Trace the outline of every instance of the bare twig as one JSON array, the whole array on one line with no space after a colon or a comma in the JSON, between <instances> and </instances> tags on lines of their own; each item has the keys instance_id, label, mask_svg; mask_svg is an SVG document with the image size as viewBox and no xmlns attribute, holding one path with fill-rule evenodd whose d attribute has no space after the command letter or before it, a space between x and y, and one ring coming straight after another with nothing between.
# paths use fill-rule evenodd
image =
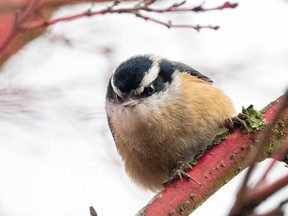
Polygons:
<instances>
[{"instance_id":1,"label":"bare twig","mask_svg":"<svg viewBox=\"0 0 288 216\"><path fill-rule=\"evenodd\" d=\"M255 189L251 192L250 192L248 197L247 195L247 200L254 204L256 208L262 201L266 200L267 198L275 193L279 190L287 185L288 185L288 175L285 175L276 181L268 185L269 184L258 186L260 187L255 187Z\"/></svg>"},{"instance_id":2,"label":"bare twig","mask_svg":"<svg viewBox=\"0 0 288 216\"><path fill-rule=\"evenodd\" d=\"M278 206L271 210L267 212L259 214L255 214L255 213L248 215L251 216L284 216L284 212L282 208L284 205L288 203L288 199L287 199L283 201L278 205Z\"/></svg>"},{"instance_id":3,"label":"bare twig","mask_svg":"<svg viewBox=\"0 0 288 216\"><path fill-rule=\"evenodd\" d=\"M122 8L118 6L121 1L116 1L110 6L100 10L94 10L91 8L86 11L79 13L71 15L61 17L50 20L46 18L41 17L35 18L35 15L39 9L40 10L43 5L43 1L32 0L25 8L21 14L16 14L15 22L10 33L6 35L2 38L0 37L0 59L0 64L18 49L16 47L14 52L8 52L8 50L5 50L15 37L16 37L21 33L30 31L35 30L39 30L44 31L44 28L62 22L66 21L70 21L84 17L88 17L92 16L108 14L130 14L140 18L146 20L162 25L168 28L190 28L199 31L202 29L211 29L215 30L219 29L219 26L207 25L199 25L179 24L175 24L170 21L162 21L150 16L151 13L171 13L192 12L196 13L201 12L206 12L227 9L233 9L239 5L235 3L226 2L219 6L207 8L202 4L200 5L189 7L185 6L186 0L173 4L164 8L156 8L151 6L157 0L145 0L139 1L139 4L134 5L130 7L122 7ZM30 40L25 40L23 44L27 43ZM21 46L19 44L19 49ZM52 0L50 3L52 4ZM146 13L145 15L142 13ZM148 17L147 12L149 15Z\"/></svg>"},{"instance_id":4,"label":"bare twig","mask_svg":"<svg viewBox=\"0 0 288 216\"><path fill-rule=\"evenodd\" d=\"M220 26L211 26L191 25L173 25L168 22L163 22L147 16L141 15L141 11L157 13L183 12L206 12L210 11L221 10L230 8L231 9L236 7L239 5L236 3L232 3L226 2L220 6L209 8L204 8L202 5L193 7L183 8L179 7L185 3L185 1L177 4L174 4L168 7L161 9L152 8L147 5L141 6L137 6L126 8L115 8L110 6L104 9L95 11L87 10L87 11L72 15L58 18L48 21L36 21L27 25L20 26L24 30L32 29L37 28L42 28L53 25L60 22L67 21L71 21L83 17L100 15L116 13L120 14L123 13L136 15L136 16L165 26L171 28L171 27L192 28L198 31L202 28L208 28L217 30Z\"/></svg>"},{"instance_id":5,"label":"bare twig","mask_svg":"<svg viewBox=\"0 0 288 216\"><path fill-rule=\"evenodd\" d=\"M200 29L211 29L216 30L220 28L220 26L204 25L191 25L177 24L173 24L171 21L165 22L159 20L148 16L146 16L138 12L136 12L135 15L136 16L155 23L165 26L168 28L191 28L197 30L195 31L200 31Z\"/></svg>"},{"instance_id":6,"label":"bare twig","mask_svg":"<svg viewBox=\"0 0 288 216\"><path fill-rule=\"evenodd\" d=\"M37 0L31 0L25 9L22 13L22 14L19 15L17 20L15 21L17 21L15 24L16 27L27 20L30 16L32 12L36 9L39 4L39 1ZM19 21L21 23L17 23Z\"/></svg>"},{"instance_id":7,"label":"bare twig","mask_svg":"<svg viewBox=\"0 0 288 216\"><path fill-rule=\"evenodd\" d=\"M25 8L30 4L31 0L0 0L0 13L5 12L13 12L24 9ZM52 6L53 7L59 7L64 5L73 4L85 3L89 3L94 2L92 3L107 2L111 2L111 0L42 0L40 1L38 0L39 4L41 4L41 6L48 7ZM120 0L123 1L133 1L135 2L137 0Z\"/></svg>"},{"instance_id":8,"label":"bare twig","mask_svg":"<svg viewBox=\"0 0 288 216\"><path fill-rule=\"evenodd\" d=\"M279 207L281 207L287 204L288 202L288 197L286 200L282 201L279 205Z\"/></svg>"},{"instance_id":9,"label":"bare twig","mask_svg":"<svg viewBox=\"0 0 288 216\"><path fill-rule=\"evenodd\" d=\"M284 216L284 212L283 209L282 209L278 207L275 208L267 212L260 214L262 213L258 214L251 214L248 216Z\"/></svg>"}]
</instances>

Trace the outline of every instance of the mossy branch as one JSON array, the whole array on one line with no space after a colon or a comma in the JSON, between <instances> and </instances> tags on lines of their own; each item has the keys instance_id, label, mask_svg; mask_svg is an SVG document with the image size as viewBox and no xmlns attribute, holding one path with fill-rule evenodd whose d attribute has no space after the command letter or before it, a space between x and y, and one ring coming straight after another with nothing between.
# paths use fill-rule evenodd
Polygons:
<instances>
[{"instance_id":1,"label":"mossy branch","mask_svg":"<svg viewBox=\"0 0 288 216\"><path fill-rule=\"evenodd\" d=\"M176 180L169 185L155 196L143 209L139 211L137 215L146 216L159 215L157 216L178 215L188 215L192 212L220 188L248 166L252 160L248 155L254 155L258 152L256 156L257 162L269 157L273 157L281 161L285 158L275 153L284 152L276 149L280 147L287 150L288 130L288 111L287 100L287 95L279 98L267 106L263 111L264 119L266 123L265 127L262 123L253 120L250 126L255 129L248 133L244 133L237 129L232 133L227 136L227 138L207 151L197 162L197 163L188 174L194 179L202 184L197 184L193 181L187 180ZM266 128L272 127L271 133L268 140L262 138L267 134ZM284 178L280 181L275 183L278 189L282 188L282 183L288 180ZM256 117L259 113L249 108L247 109ZM272 188L268 184L267 190ZM263 127L263 131L258 129ZM288 151L284 151L286 156ZM263 193L267 194L265 190ZM245 113L250 116L251 114ZM279 109L281 112L279 115ZM266 144L264 141L268 141Z\"/></svg>"}]
</instances>

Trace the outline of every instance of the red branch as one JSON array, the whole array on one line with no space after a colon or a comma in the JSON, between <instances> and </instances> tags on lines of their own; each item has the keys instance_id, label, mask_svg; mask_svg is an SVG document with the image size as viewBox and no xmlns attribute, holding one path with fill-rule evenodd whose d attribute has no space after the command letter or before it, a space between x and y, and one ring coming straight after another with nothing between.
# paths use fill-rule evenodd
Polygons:
<instances>
[{"instance_id":1,"label":"red branch","mask_svg":"<svg viewBox=\"0 0 288 216\"><path fill-rule=\"evenodd\" d=\"M249 165L247 161L248 153L255 149L256 141L265 134L264 131L261 131L253 133L244 134L239 130L237 130L228 136L227 139L222 142L208 151L197 161L197 165L193 167L189 173L192 178L201 184L197 184L193 181L189 180L177 180L173 182L155 196L152 201L139 212L138 215L145 216L149 216L156 215L161 216L174 215L188 215L222 186ZM283 98L278 99L265 111L265 119L268 124L273 120L283 102ZM261 195L266 196L270 194L288 182L285 177L267 187L267 191ZM288 123L280 131L283 136L279 142L280 142L288 137ZM263 152L258 160L263 159L269 156L269 153ZM282 115L287 118L288 114L288 108L287 105Z\"/></svg>"},{"instance_id":2,"label":"red branch","mask_svg":"<svg viewBox=\"0 0 288 216\"><path fill-rule=\"evenodd\" d=\"M272 154L271 158L273 158L273 160L268 167L260 179L258 184L260 184L266 181L266 179L269 173L272 169L278 160L279 161L280 161L288 155L288 135L283 141L279 149L278 149Z\"/></svg>"},{"instance_id":3,"label":"red branch","mask_svg":"<svg viewBox=\"0 0 288 216\"><path fill-rule=\"evenodd\" d=\"M281 104L279 106L274 116L271 120L269 125L265 128L264 135L260 137L259 143L256 148L253 154L251 154L249 165L250 165L246 173L245 177L237 194L236 200L228 216L234 216L246 214L251 214L257 206L261 203L267 198L288 184L288 175L282 178L270 185L267 185L265 179L269 172L273 167L275 163L275 159L270 165L260 179L254 187L251 187L247 184L250 178L261 153L265 151L265 149L269 148L269 142L274 139L273 135L274 131L277 131L279 127L285 127L285 121L279 121L288 106L288 90L282 98ZM282 137L280 146L274 153L271 157L279 157L278 160L283 160L284 156L286 156L285 151L287 154L287 146L285 145L287 130L278 134L278 136ZM284 151L280 155L279 151Z\"/></svg>"}]
</instances>

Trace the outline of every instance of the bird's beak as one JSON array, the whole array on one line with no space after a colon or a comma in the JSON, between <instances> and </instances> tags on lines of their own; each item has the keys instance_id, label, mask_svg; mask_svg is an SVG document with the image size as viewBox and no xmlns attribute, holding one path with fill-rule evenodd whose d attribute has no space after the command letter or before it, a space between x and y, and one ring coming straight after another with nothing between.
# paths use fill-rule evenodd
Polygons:
<instances>
[{"instance_id":1,"label":"bird's beak","mask_svg":"<svg viewBox=\"0 0 288 216\"><path fill-rule=\"evenodd\" d=\"M137 100L133 99L129 97L121 104L123 107L132 107L138 104L140 102Z\"/></svg>"}]
</instances>

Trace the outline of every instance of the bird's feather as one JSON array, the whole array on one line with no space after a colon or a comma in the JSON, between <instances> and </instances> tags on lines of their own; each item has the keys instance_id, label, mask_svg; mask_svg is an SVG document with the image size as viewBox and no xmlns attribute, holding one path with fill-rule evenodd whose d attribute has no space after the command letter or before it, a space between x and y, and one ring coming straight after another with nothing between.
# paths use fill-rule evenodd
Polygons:
<instances>
[{"instance_id":1,"label":"bird's feather","mask_svg":"<svg viewBox=\"0 0 288 216\"><path fill-rule=\"evenodd\" d=\"M189 74L196 77L209 83L213 84L213 81L208 77L202 74L196 70L185 64L177 62L173 62L174 64L175 69L179 71L180 72L188 73Z\"/></svg>"}]
</instances>

